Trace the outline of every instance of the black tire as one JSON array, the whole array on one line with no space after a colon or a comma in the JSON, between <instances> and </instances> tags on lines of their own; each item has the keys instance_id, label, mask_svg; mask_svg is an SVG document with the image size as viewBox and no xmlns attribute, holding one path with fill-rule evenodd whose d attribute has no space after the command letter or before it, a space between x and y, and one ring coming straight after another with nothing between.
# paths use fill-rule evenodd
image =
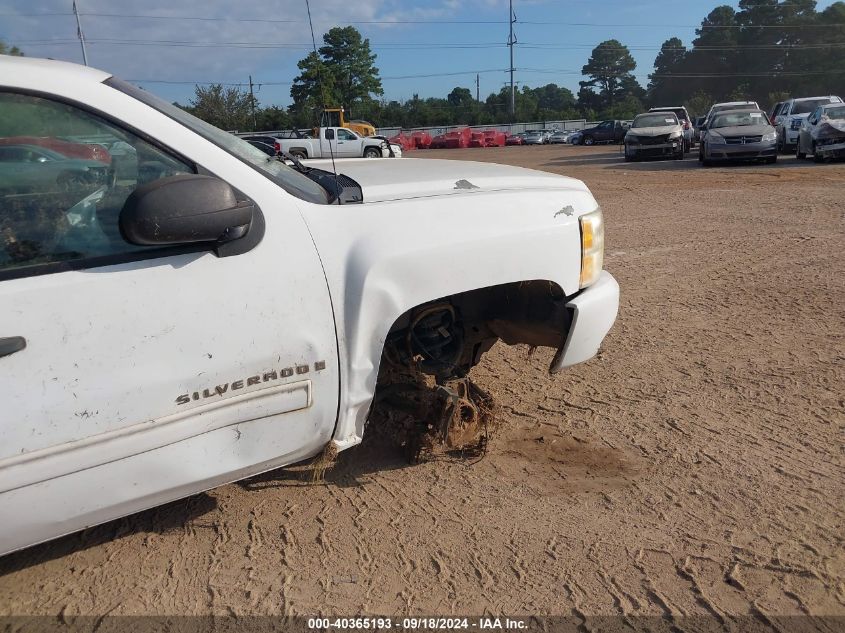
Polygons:
<instances>
[{"instance_id":1,"label":"black tire","mask_svg":"<svg viewBox=\"0 0 845 633\"><path fill-rule=\"evenodd\" d=\"M292 151L288 152L290 155L295 157L301 160L304 160L308 158L307 155L304 151L300 150L290 150Z\"/></svg>"},{"instance_id":2,"label":"black tire","mask_svg":"<svg viewBox=\"0 0 845 633\"><path fill-rule=\"evenodd\" d=\"M776 146L776 151L779 155L785 152L785 145L784 138L782 138L779 134L778 136Z\"/></svg>"},{"instance_id":3,"label":"black tire","mask_svg":"<svg viewBox=\"0 0 845 633\"><path fill-rule=\"evenodd\" d=\"M801 152L801 143L800 136L796 145L796 158L800 160L804 159L806 158L806 154L805 152Z\"/></svg>"},{"instance_id":4,"label":"black tire","mask_svg":"<svg viewBox=\"0 0 845 633\"><path fill-rule=\"evenodd\" d=\"M712 167L714 164L712 160L708 159L704 159L701 164L705 167Z\"/></svg>"},{"instance_id":5,"label":"black tire","mask_svg":"<svg viewBox=\"0 0 845 633\"><path fill-rule=\"evenodd\" d=\"M698 161L703 164L704 158L704 147L703 143L700 143L699 148Z\"/></svg>"},{"instance_id":6,"label":"black tire","mask_svg":"<svg viewBox=\"0 0 845 633\"><path fill-rule=\"evenodd\" d=\"M364 149L363 158L382 158L381 152L377 148L373 147L368 147Z\"/></svg>"},{"instance_id":7,"label":"black tire","mask_svg":"<svg viewBox=\"0 0 845 633\"><path fill-rule=\"evenodd\" d=\"M813 141L811 149L813 157L813 161L816 163L821 163L825 161L823 157L817 150L816 143L817 142Z\"/></svg>"},{"instance_id":8,"label":"black tire","mask_svg":"<svg viewBox=\"0 0 845 633\"><path fill-rule=\"evenodd\" d=\"M773 157L768 157L765 159L765 163L768 164L774 164L777 162L778 158L777 156L771 156Z\"/></svg>"},{"instance_id":9,"label":"black tire","mask_svg":"<svg viewBox=\"0 0 845 633\"><path fill-rule=\"evenodd\" d=\"M596 143L595 142L592 136L585 136L582 140L582 144L586 146L592 146Z\"/></svg>"}]
</instances>

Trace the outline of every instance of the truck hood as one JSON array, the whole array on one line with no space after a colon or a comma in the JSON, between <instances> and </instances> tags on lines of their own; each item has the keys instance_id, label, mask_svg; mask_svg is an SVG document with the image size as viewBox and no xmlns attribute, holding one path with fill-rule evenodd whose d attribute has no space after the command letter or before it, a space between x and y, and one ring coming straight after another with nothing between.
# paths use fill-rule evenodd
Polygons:
<instances>
[{"instance_id":1,"label":"truck hood","mask_svg":"<svg viewBox=\"0 0 845 633\"><path fill-rule=\"evenodd\" d=\"M630 135L632 137L650 137L673 133L673 132L684 131L681 126L673 124L674 125L659 126L639 128L630 128L626 135Z\"/></svg>"},{"instance_id":2,"label":"truck hood","mask_svg":"<svg viewBox=\"0 0 845 633\"><path fill-rule=\"evenodd\" d=\"M357 181L363 189L364 204L400 200L446 196L468 196L486 192L503 191L556 190L588 191L584 183L578 180L554 174L517 167L489 163L435 159L403 159L348 159L336 161L337 171ZM307 161L309 165L331 170L331 164L327 161Z\"/></svg>"},{"instance_id":3,"label":"truck hood","mask_svg":"<svg viewBox=\"0 0 845 633\"><path fill-rule=\"evenodd\" d=\"M748 126L750 125L741 126L737 126L718 128L712 128L712 130L707 130L724 137L745 136L760 136L771 133L775 131L773 127L767 124Z\"/></svg>"}]
</instances>

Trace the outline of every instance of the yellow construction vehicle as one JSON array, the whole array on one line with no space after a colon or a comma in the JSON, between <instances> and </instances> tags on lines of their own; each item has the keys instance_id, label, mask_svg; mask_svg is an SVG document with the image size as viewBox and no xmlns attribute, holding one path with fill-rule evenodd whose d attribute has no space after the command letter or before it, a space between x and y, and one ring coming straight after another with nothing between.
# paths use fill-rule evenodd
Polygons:
<instances>
[{"instance_id":1,"label":"yellow construction vehicle","mask_svg":"<svg viewBox=\"0 0 845 633\"><path fill-rule=\"evenodd\" d=\"M365 121L357 120L349 121L345 120L343 108L331 108L325 107L322 112L320 122L320 127L344 127L350 129L355 132L360 136L365 137L374 136L376 132L375 126Z\"/></svg>"}]
</instances>

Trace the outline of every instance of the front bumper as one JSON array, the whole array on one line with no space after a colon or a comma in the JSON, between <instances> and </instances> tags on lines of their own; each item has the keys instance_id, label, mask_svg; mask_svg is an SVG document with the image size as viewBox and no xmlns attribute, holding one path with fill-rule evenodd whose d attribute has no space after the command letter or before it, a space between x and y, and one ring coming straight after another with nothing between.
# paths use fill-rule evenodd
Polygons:
<instances>
[{"instance_id":1,"label":"front bumper","mask_svg":"<svg viewBox=\"0 0 845 633\"><path fill-rule=\"evenodd\" d=\"M656 144L626 143L626 153L631 157L642 158L668 156L673 156L679 153L682 145L682 139L678 138L664 143Z\"/></svg>"},{"instance_id":2,"label":"front bumper","mask_svg":"<svg viewBox=\"0 0 845 633\"><path fill-rule=\"evenodd\" d=\"M816 151L824 157L845 157L845 137L843 139L831 144L817 144Z\"/></svg>"},{"instance_id":3,"label":"front bumper","mask_svg":"<svg viewBox=\"0 0 845 633\"><path fill-rule=\"evenodd\" d=\"M613 275L603 270L597 282L582 291L566 304L572 315L569 331L563 346L558 349L550 367L550 373L557 373L563 369L588 360L596 354L602 341L615 321L618 312L619 300L619 287Z\"/></svg>"},{"instance_id":4,"label":"front bumper","mask_svg":"<svg viewBox=\"0 0 845 633\"><path fill-rule=\"evenodd\" d=\"M744 144L723 144L707 143L706 148L706 158L713 160L752 160L772 157L777 156L777 148L776 141Z\"/></svg>"}]
</instances>

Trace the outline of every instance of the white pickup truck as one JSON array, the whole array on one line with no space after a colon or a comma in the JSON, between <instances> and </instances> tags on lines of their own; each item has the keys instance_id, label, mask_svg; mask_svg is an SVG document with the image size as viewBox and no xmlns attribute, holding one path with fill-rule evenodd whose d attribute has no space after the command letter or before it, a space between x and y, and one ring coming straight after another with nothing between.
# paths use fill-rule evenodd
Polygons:
<instances>
[{"instance_id":1,"label":"white pickup truck","mask_svg":"<svg viewBox=\"0 0 845 633\"><path fill-rule=\"evenodd\" d=\"M277 138L276 141L283 152L301 159L340 158L378 158L390 156L391 148L388 141L381 137L361 137L351 130L343 127L325 127L317 128L318 138L298 139Z\"/></svg>"},{"instance_id":2,"label":"white pickup truck","mask_svg":"<svg viewBox=\"0 0 845 633\"><path fill-rule=\"evenodd\" d=\"M617 315L619 287L603 267L604 231L601 211L585 184L571 178L509 166L447 160L345 161L340 175L284 163L136 87L96 70L62 62L0 56L0 134L14 146L65 148L55 138L88 135L113 150L110 170L84 171L90 160L59 155L58 149L22 167L35 173L52 161L78 162L83 175L68 182L45 168L41 182L7 183L0 193L0 554L324 453L350 448L361 441L375 395L383 352L445 379L465 374L497 340L556 348L551 373L592 358ZM0 161L0 170L21 167Z\"/></svg>"}]
</instances>

